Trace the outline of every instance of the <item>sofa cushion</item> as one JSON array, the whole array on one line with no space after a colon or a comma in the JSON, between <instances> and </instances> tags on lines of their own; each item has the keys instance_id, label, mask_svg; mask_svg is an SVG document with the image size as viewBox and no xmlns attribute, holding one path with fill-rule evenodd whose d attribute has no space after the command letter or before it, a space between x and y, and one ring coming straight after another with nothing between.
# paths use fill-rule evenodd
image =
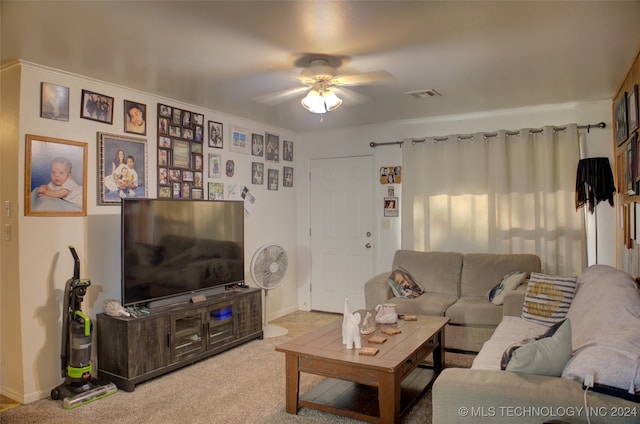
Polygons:
<instances>
[{"instance_id":1,"label":"sofa cushion","mask_svg":"<svg viewBox=\"0 0 640 424\"><path fill-rule=\"evenodd\" d=\"M553 376L560 376L564 368L571 356L571 329L570 320L564 320L553 336L549 337L544 337L539 339L525 344L515 349L507 363L506 370L514 372Z\"/></svg>"},{"instance_id":2,"label":"sofa cushion","mask_svg":"<svg viewBox=\"0 0 640 424\"><path fill-rule=\"evenodd\" d=\"M504 276L499 283L490 290L486 295L486 299L496 306L502 305L507 292L514 290L525 280L527 273L523 271L512 271Z\"/></svg>"},{"instance_id":3,"label":"sofa cushion","mask_svg":"<svg viewBox=\"0 0 640 424\"><path fill-rule=\"evenodd\" d=\"M540 258L536 255L532 254L498 254L476 253L464 254L461 278L461 297L472 296L485 296L488 291L507 274L513 271L539 272L541 268Z\"/></svg>"},{"instance_id":4,"label":"sofa cushion","mask_svg":"<svg viewBox=\"0 0 640 424\"><path fill-rule=\"evenodd\" d=\"M414 299L410 299L399 297L394 297L388 300L388 303L395 303L396 305L397 312L403 314L416 314L421 315L444 316L446 311L457 299L455 296L436 293L428 293Z\"/></svg>"},{"instance_id":5,"label":"sofa cushion","mask_svg":"<svg viewBox=\"0 0 640 424\"><path fill-rule=\"evenodd\" d=\"M479 325L487 325L496 326L501 322L503 314L501 308L490 303L483 297L463 297L458 300L446 310L445 316L450 317L450 324Z\"/></svg>"},{"instance_id":6,"label":"sofa cushion","mask_svg":"<svg viewBox=\"0 0 640 424\"><path fill-rule=\"evenodd\" d=\"M393 265L392 269L403 269L411 273L415 280L420 282L426 293L437 293L459 297L459 287L463 254L454 252L422 252L410 250L397 250L394 256Z\"/></svg>"},{"instance_id":7,"label":"sofa cushion","mask_svg":"<svg viewBox=\"0 0 640 424\"><path fill-rule=\"evenodd\" d=\"M574 355L563 372L563 376L573 378L581 381L587 371L594 374L595 382L626 390L640 391L640 295L637 285L631 276L624 272L606 265L595 265L588 268L579 278L578 290L567 315L572 322L572 338Z\"/></svg>"},{"instance_id":8,"label":"sofa cushion","mask_svg":"<svg viewBox=\"0 0 640 424\"><path fill-rule=\"evenodd\" d=\"M504 352L515 343L528 339L534 339L542 335L548 328L548 327L538 323L525 320L520 317L512 316L505 316L495 330L490 339L485 342L480 351L473 362L472 368L476 369L497 370L501 370L501 360Z\"/></svg>"},{"instance_id":9,"label":"sofa cushion","mask_svg":"<svg viewBox=\"0 0 640 424\"><path fill-rule=\"evenodd\" d=\"M528 285L523 306L522 317L527 320L538 322L542 324L550 326L564 319L570 306L574 296L576 288L576 277L560 276L552 276L539 273L532 273Z\"/></svg>"},{"instance_id":10,"label":"sofa cushion","mask_svg":"<svg viewBox=\"0 0 640 424\"><path fill-rule=\"evenodd\" d=\"M410 273L402 269L396 269L390 274L387 281L393 292L396 297L403 297L412 299L418 297L424 293L423 287L417 282L413 278Z\"/></svg>"}]
</instances>

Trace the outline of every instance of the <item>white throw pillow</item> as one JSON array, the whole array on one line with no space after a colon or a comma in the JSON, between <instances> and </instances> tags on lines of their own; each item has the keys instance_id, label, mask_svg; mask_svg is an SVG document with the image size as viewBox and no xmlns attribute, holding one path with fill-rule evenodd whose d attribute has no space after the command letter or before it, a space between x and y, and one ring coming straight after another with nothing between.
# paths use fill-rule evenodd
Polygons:
<instances>
[{"instance_id":1,"label":"white throw pillow","mask_svg":"<svg viewBox=\"0 0 640 424\"><path fill-rule=\"evenodd\" d=\"M527 288L522 313L522 318L531 321L540 323L544 325L550 326L564 319L568 311L575 294L577 277L561 276L553 276L532 272Z\"/></svg>"},{"instance_id":2,"label":"white throw pillow","mask_svg":"<svg viewBox=\"0 0 640 424\"><path fill-rule=\"evenodd\" d=\"M498 306L503 304L506 293L516 289L524 280L526 276L526 273L521 271L514 271L505 275L500 282L489 291L485 298L493 304Z\"/></svg>"}]
</instances>

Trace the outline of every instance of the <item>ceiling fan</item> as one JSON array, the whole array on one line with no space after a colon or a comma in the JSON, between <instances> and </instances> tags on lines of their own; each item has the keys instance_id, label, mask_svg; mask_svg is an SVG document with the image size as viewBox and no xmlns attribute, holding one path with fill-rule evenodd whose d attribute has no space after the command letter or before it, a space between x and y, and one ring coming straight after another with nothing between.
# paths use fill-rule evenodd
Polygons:
<instances>
[{"instance_id":1,"label":"ceiling fan","mask_svg":"<svg viewBox=\"0 0 640 424\"><path fill-rule=\"evenodd\" d=\"M292 77L302 82L303 86L257 97L255 100L267 104L277 104L303 92L307 92L301 103L303 107L313 113L322 114L337 109L344 101L337 95L339 94L351 103L359 103L367 100L366 96L345 88L347 86L371 84L393 78L387 71L378 71L362 73L343 72L339 68L350 61L349 56L341 56L311 53L306 53L301 55L295 60L294 65L303 69Z\"/></svg>"}]
</instances>

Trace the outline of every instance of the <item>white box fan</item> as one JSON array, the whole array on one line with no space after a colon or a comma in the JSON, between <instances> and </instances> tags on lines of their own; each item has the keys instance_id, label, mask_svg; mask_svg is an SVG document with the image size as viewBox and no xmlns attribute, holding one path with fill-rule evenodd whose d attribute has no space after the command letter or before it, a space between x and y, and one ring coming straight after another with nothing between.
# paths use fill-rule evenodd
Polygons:
<instances>
[{"instance_id":1,"label":"white box fan","mask_svg":"<svg viewBox=\"0 0 640 424\"><path fill-rule=\"evenodd\" d=\"M263 337L268 338L282 336L288 334L288 329L276 325L268 324L267 306L268 292L278 287L283 283L287 273L288 265L288 258L285 249L277 244L269 243L258 248L253 257L251 262L250 269L251 276L256 285L261 288L264 293L264 307L263 330Z\"/></svg>"}]
</instances>

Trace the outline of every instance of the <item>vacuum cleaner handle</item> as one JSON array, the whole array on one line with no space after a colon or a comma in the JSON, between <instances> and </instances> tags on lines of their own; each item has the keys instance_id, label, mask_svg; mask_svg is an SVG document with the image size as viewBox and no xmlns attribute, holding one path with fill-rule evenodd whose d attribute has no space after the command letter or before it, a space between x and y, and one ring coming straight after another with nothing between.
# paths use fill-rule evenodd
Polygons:
<instances>
[{"instance_id":1,"label":"vacuum cleaner handle","mask_svg":"<svg viewBox=\"0 0 640 424\"><path fill-rule=\"evenodd\" d=\"M73 279L78 280L80 277L80 261L74 246L69 245L69 249L74 259L74 268Z\"/></svg>"}]
</instances>

